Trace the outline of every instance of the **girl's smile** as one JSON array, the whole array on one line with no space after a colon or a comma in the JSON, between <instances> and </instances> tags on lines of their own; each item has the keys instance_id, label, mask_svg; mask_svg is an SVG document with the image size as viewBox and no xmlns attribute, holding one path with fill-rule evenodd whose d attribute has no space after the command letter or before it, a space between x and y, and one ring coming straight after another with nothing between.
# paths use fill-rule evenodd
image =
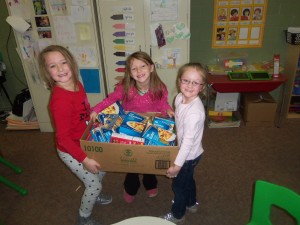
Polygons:
<instances>
[{"instance_id":1,"label":"girl's smile","mask_svg":"<svg viewBox=\"0 0 300 225\"><path fill-rule=\"evenodd\" d=\"M154 67L154 65L149 65L142 61L137 59L133 59L131 62L131 70L130 68L131 77L135 80L136 80L138 87L142 89L147 89L148 87L150 79L151 72L153 71ZM143 87L146 85L147 87Z\"/></svg>"},{"instance_id":2,"label":"girl's smile","mask_svg":"<svg viewBox=\"0 0 300 225\"><path fill-rule=\"evenodd\" d=\"M68 87L73 87L72 72L68 63L64 57L60 52L50 52L45 56L45 60L47 61L47 68L48 72L52 78L57 84L59 86L66 87L64 88L68 89Z\"/></svg>"}]
</instances>

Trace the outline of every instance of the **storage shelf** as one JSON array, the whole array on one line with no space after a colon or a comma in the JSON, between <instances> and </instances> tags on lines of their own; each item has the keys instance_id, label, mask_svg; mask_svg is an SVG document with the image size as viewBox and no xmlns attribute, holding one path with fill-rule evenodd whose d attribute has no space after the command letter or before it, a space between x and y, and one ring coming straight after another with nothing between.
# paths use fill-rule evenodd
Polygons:
<instances>
[{"instance_id":1,"label":"storage shelf","mask_svg":"<svg viewBox=\"0 0 300 225\"><path fill-rule=\"evenodd\" d=\"M239 80L233 81L229 79L228 75L209 75L208 78L208 83L212 88L218 92L224 93L233 92L268 92L272 91L277 88L282 84L286 82L287 80L286 76L282 74L280 74L278 78L273 78L270 80Z\"/></svg>"},{"instance_id":2,"label":"storage shelf","mask_svg":"<svg viewBox=\"0 0 300 225\"><path fill-rule=\"evenodd\" d=\"M291 119L294 118L298 118L296 119L300 118L300 113L296 113L290 112L287 114L287 118Z\"/></svg>"}]
</instances>

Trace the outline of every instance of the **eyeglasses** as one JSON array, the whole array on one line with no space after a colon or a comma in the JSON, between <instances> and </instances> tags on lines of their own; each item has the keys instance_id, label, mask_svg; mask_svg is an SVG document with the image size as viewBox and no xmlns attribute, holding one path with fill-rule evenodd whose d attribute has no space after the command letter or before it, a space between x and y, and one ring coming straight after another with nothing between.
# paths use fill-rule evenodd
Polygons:
<instances>
[{"instance_id":1,"label":"eyeglasses","mask_svg":"<svg viewBox=\"0 0 300 225\"><path fill-rule=\"evenodd\" d=\"M201 86L205 84L199 82L186 80L187 79L180 79L181 83L185 85L189 85L191 83L193 87L200 86L201 84Z\"/></svg>"}]
</instances>

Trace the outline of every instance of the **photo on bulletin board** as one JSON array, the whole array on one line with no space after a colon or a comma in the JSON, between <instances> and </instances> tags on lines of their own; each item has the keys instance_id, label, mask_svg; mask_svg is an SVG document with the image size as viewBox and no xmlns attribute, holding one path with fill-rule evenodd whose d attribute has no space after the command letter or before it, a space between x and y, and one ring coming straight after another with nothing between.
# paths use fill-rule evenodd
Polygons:
<instances>
[{"instance_id":1,"label":"photo on bulletin board","mask_svg":"<svg viewBox=\"0 0 300 225\"><path fill-rule=\"evenodd\" d=\"M266 18L267 4L267 0L252 0L244 1L222 0L214 0L214 19L213 23L212 46L214 48L258 48L262 47L263 37L264 33L264 29Z\"/></svg>"},{"instance_id":2,"label":"photo on bulletin board","mask_svg":"<svg viewBox=\"0 0 300 225\"><path fill-rule=\"evenodd\" d=\"M46 8L45 5L45 1L43 0L34 0L32 1L33 3L35 15L43 15L47 14Z\"/></svg>"}]
</instances>

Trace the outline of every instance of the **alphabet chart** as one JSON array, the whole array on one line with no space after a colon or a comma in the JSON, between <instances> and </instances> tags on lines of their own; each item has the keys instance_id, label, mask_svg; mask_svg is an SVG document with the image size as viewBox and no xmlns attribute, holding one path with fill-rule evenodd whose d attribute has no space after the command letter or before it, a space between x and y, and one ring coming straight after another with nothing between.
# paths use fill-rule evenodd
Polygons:
<instances>
[{"instance_id":1,"label":"alphabet chart","mask_svg":"<svg viewBox=\"0 0 300 225\"><path fill-rule=\"evenodd\" d=\"M213 25L212 48L258 48L262 46L263 37L266 18L267 0L214 0L214 21Z\"/></svg>"}]
</instances>

